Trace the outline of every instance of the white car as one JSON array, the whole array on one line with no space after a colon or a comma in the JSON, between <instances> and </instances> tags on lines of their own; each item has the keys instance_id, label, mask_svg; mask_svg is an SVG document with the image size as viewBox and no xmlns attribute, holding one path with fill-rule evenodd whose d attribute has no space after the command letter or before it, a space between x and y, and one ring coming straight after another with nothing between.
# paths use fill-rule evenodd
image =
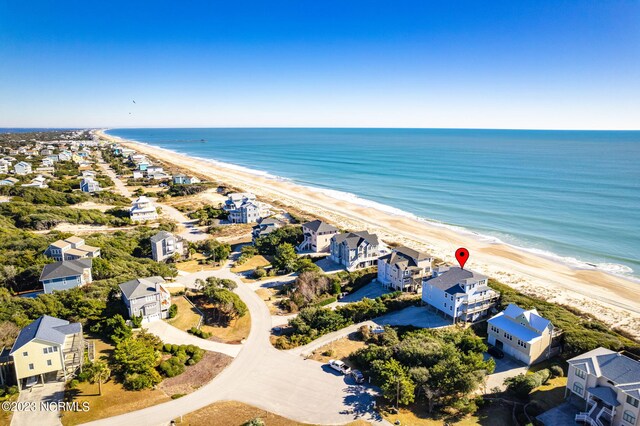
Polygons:
<instances>
[{"instance_id":1,"label":"white car","mask_svg":"<svg viewBox=\"0 0 640 426\"><path fill-rule=\"evenodd\" d=\"M343 361L337 360L333 360L333 359L329 361L329 366L334 369L343 374L346 375L350 374L351 370Z\"/></svg>"}]
</instances>

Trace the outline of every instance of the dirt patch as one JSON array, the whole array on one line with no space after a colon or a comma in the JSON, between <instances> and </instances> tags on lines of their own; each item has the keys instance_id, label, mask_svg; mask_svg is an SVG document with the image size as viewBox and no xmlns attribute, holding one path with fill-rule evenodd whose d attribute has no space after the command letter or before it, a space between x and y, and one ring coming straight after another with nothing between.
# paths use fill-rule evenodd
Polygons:
<instances>
[{"instance_id":1,"label":"dirt patch","mask_svg":"<svg viewBox=\"0 0 640 426\"><path fill-rule=\"evenodd\" d=\"M232 362L233 358L220 353L207 351L200 362L192 366L187 366L185 372L175 377L166 379L158 387L169 396L176 394L186 394L191 393L212 380L226 367Z\"/></svg>"},{"instance_id":2,"label":"dirt patch","mask_svg":"<svg viewBox=\"0 0 640 426\"><path fill-rule=\"evenodd\" d=\"M272 316L273 315L287 315L291 313L282 310L279 306L280 301L286 298L282 296L278 296L279 290L283 287L274 287L270 288L260 288L255 291L258 295L267 305Z\"/></svg>"},{"instance_id":3,"label":"dirt patch","mask_svg":"<svg viewBox=\"0 0 640 426\"><path fill-rule=\"evenodd\" d=\"M353 334L351 335L340 339L323 346L312 353L311 359L322 362L327 362L331 359L339 359L348 362L348 356L360 349L369 346L364 341L357 339Z\"/></svg>"}]
</instances>

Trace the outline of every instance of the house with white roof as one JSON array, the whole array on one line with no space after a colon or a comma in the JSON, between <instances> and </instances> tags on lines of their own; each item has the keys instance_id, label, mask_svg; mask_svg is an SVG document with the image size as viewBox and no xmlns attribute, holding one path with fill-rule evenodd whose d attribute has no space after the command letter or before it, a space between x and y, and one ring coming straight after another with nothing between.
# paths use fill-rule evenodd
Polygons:
<instances>
[{"instance_id":1,"label":"house with white roof","mask_svg":"<svg viewBox=\"0 0 640 426\"><path fill-rule=\"evenodd\" d=\"M13 363L19 391L36 384L60 381L65 381L74 376L84 362L84 342L82 325L53 317L44 315L23 328L20 332L10 352Z\"/></svg>"},{"instance_id":2,"label":"house with white roof","mask_svg":"<svg viewBox=\"0 0 640 426\"><path fill-rule=\"evenodd\" d=\"M296 249L301 252L309 251L315 253L328 253L330 250L330 246L331 238L339 233L339 229L334 226L320 220L315 220L302 224L304 240Z\"/></svg>"},{"instance_id":3,"label":"house with white roof","mask_svg":"<svg viewBox=\"0 0 640 426\"><path fill-rule=\"evenodd\" d=\"M553 339L560 334L550 321L540 316L536 309L525 310L514 304L509 304L505 310L490 318L487 322L488 342L510 356L529 365L548 359L557 354L557 350L552 350Z\"/></svg>"},{"instance_id":4,"label":"house with white roof","mask_svg":"<svg viewBox=\"0 0 640 426\"><path fill-rule=\"evenodd\" d=\"M9 172L9 168L11 165L11 163L10 162L3 159L0 159L0 174L8 174Z\"/></svg>"},{"instance_id":5,"label":"house with white roof","mask_svg":"<svg viewBox=\"0 0 640 426\"><path fill-rule=\"evenodd\" d=\"M81 192L91 193L102 191L101 190L100 184L96 181L95 181L93 177L87 176L81 180L80 187Z\"/></svg>"},{"instance_id":6,"label":"house with white roof","mask_svg":"<svg viewBox=\"0 0 640 426\"><path fill-rule=\"evenodd\" d=\"M44 293L48 294L54 291L60 291L83 286L92 282L92 276L91 272L92 266L92 258L82 258L77 260L60 261L45 265L40 276L39 281L43 284Z\"/></svg>"},{"instance_id":7,"label":"house with white roof","mask_svg":"<svg viewBox=\"0 0 640 426\"><path fill-rule=\"evenodd\" d=\"M0 186L14 186L15 184L19 182L19 180L15 178L11 177L1 180L0 181Z\"/></svg>"},{"instance_id":8,"label":"house with white roof","mask_svg":"<svg viewBox=\"0 0 640 426\"><path fill-rule=\"evenodd\" d=\"M31 164L23 161L21 161L14 166L14 171L16 175L26 175L32 173L32 168Z\"/></svg>"},{"instance_id":9,"label":"house with white roof","mask_svg":"<svg viewBox=\"0 0 640 426\"><path fill-rule=\"evenodd\" d=\"M575 422L583 422L590 425L633 426L640 426L640 361L629 354L614 351L600 347L568 360L568 370L565 396L577 397L584 408L575 418Z\"/></svg>"},{"instance_id":10,"label":"house with white roof","mask_svg":"<svg viewBox=\"0 0 640 426\"><path fill-rule=\"evenodd\" d=\"M173 176L173 183L177 185L187 185L199 183L202 181L200 179L194 176L190 176L182 174L178 174Z\"/></svg>"},{"instance_id":11,"label":"house with white roof","mask_svg":"<svg viewBox=\"0 0 640 426\"><path fill-rule=\"evenodd\" d=\"M38 175L38 176L32 179L30 183L21 185L21 186L26 187L44 188L48 188L48 186L46 183L46 179L42 175Z\"/></svg>"},{"instance_id":12,"label":"house with white roof","mask_svg":"<svg viewBox=\"0 0 640 426\"><path fill-rule=\"evenodd\" d=\"M254 194L248 193L230 193L223 207L223 208L228 214L228 220L232 223L254 223L259 221L263 216L262 210L258 203Z\"/></svg>"},{"instance_id":13,"label":"house with white roof","mask_svg":"<svg viewBox=\"0 0 640 426\"><path fill-rule=\"evenodd\" d=\"M130 318L142 316L143 323L166 318L171 304L171 296L168 290L162 285L165 281L162 277L154 276L155 277L140 278L125 282L119 285L121 291L122 299L128 310Z\"/></svg>"},{"instance_id":14,"label":"house with white roof","mask_svg":"<svg viewBox=\"0 0 640 426\"><path fill-rule=\"evenodd\" d=\"M63 240L58 240L50 244L48 248L45 250L44 255L57 261L70 260L74 260L84 258L93 258L100 257L101 253L100 248L85 244L85 240L82 238L73 236Z\"/></svg>"},{"instance_id":15,"label":"house with white roof","mask_svg":"<svg viewBox=\"0 0 640 426\"><path fill-rule=\"evenodd\" d=\"M466 322L473 322L487 315L499 298L499 293L488 287L488 278L481 274L457 267L442 266L433 269L432 277L423 282L422 301L451 319L454 323L459 321Z\"/></svg>"},{"instance_id":16,"label":"house with white roof","mask_svg":"<svg viewBox=\"0 0 640 426\"><path fill-rule=\"evenodd\" d=\"M329 259L341 265L349 271L364 268L375 265L379 257L387 253L386 248L376 235L366 231L352 232L334 235L330 241L330 254Z\"/></svg>"},{"instance_id":17,"label":"house with white roof","mask_svg":"<svg viewBox=\"0 0 640 426\"><path fill-rule=\"evenodd\" d=\"M130 217L132 221L139 221L156 220L158 216L156 208L152 201L146 196L140 196L137 200L133 201L132 206L130 209Z\"/></svg>"},{"instance_id":18,"label":"house with white roof","mask_svg":"<svg viewBox=\"0 0 640 426\"><path fill-rule=\"evenodd\" d=\"M393 249L391 253L385 255L379 258L377 262L378 268L377 279L382 285L395 291L409 291L416 292L421 290L423 281L431 275L433 259L430 255L402 246Z\"/></svg>"}]
</instances>

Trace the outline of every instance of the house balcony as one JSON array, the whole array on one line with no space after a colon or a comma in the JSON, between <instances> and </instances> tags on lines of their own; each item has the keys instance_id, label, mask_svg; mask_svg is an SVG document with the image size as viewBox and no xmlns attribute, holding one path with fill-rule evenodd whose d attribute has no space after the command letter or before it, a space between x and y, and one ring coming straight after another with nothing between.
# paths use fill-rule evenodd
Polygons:
<instances>
[{"instance_id":1,"label":"house balcony","mask_svg":"<svg viewBox=\"0 0 640 426\"><path fill-rule=\"evenodd\" d=\"M616 405L620 405L617 401L615 392L611 388L600 386L587 389L589 396L587 402L588 410L577 414L575 418L575 422L582 422L594 426L611 426L616 413Z\"/></svg>"}]
</instances>

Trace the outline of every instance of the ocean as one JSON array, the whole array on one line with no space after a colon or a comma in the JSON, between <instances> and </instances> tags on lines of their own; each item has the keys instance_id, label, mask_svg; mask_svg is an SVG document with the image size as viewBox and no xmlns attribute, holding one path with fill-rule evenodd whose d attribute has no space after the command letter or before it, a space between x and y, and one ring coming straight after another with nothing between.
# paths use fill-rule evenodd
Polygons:
<instances>
[{"instance_id":1,"label":"ocean","mask_svg":"<svg viewBox=\"0 0 640 426\"><path fill-rule=\"evenodd\" d=\"M640 275L640 131L555 131L412 129L238 129L203 128L199 129L110 129L109 134L205 159L218 161L245 168L257 173L315 188L338 198L376 207L397 214L415 217L512 245L582 268L592 268L636 278Z\"/></svg>"}]
</instances>

